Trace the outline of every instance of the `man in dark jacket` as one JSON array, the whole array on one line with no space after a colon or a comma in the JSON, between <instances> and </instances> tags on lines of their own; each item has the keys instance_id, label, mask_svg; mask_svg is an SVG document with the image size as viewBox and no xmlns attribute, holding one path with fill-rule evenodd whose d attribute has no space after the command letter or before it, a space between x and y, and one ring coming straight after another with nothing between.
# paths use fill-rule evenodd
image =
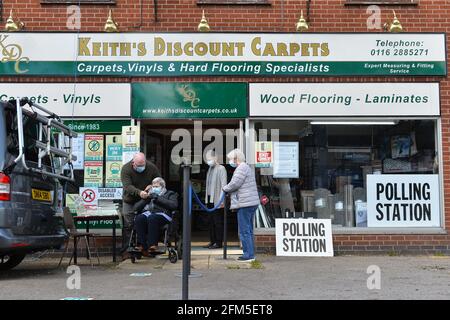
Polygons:
<instances>
[{"instance_id":1,"label":"man in dark jacket","mask_svg":"<svg viewBox=\"0 0 450 320\"><path fill-rule=\"evenodd\" d=\"M122 214L123 218L122 245L121 251L124 259L128 257L127 249L131 234L134 218L134 206L139 200L148 198L149 196L148 190L150 189L152 182L155 178L160 176L160 173L157 167L151 162L146 160L144 153L137 153L130 162L126 163L122 168L121 173L121 179L123 187L123 205Z\"/></svg>"},{"instance_id":2,"label":"man in dark jacket","mask_svg":"<svg viewBox=\"0 0 450 320\"><path fill-rule=\"evenodd\" d=\"M135 221L135 225L137 236L137 242L138 248L145 257L150 253L154 253L158 251L157 247L160 236L160 231L161 227L171 222L173 218L171 213L178 208L178 194L172 191L166 189L165 181L162 178L158 177L152 181L152 186L149 191L149 197L137 203L135 207L136 212L140 212Z\"/></svg>"}]
</instances>

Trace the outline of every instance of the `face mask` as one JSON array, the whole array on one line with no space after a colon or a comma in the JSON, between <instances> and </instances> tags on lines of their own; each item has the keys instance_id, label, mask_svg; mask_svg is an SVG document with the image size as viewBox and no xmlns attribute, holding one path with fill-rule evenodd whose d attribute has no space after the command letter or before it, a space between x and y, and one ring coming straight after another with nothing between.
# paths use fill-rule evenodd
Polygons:
<instances>
[{"instance_id":1,"label":"face mask","mask_svg":"<svg viewBox=\"0 0 450 320\"><path fill-rule=\"evenodd\" d=\"M230 166L234 168L238 167L237 166L237 165L234 161L230 160L229 163Z\"/></svg>"},{"instance_id":2,"label":"face mask","mask_svg":"<svg viewBox=\"0 0 450 320\"><path fill-rule=\"evenodd\" d=\"M138 166L134 169L139 173L141 173L145 170L145 166Z\"/></svg>"},{"instance_id":3,"label":"face mask","mask_svg":"<svg viewBox=\"0 0 450 320\"><path fill-rule=\"evenodd\" d=\"M161 192L161 188L159 187L153 187L151 192L154 194L159 195Z\"/></svg>"},{"instance_id":4,"label":"face mask","mask_svg":"<svg viewBox=\"0 0 450 320\"><path fill-rule=\"evenodd\" d=\"M212 167L213 165L214 167L215 161L213 160L209 160L208 159L207 164Z\"/></svg>"}]
</instances>

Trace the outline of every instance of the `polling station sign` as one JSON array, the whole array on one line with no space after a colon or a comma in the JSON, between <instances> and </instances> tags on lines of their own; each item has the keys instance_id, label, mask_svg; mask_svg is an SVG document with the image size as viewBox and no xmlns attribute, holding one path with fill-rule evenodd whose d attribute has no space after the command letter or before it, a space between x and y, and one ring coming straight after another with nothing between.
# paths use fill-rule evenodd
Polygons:
<instances>
[{"instance_id":1,"label":"polling station sign","mask_svg":"<svg viewBox=\"0 0 450 320\"><path fill-rule=\"evenodd\" d=\"M368 175L367 182L367 203L368 227L440 227L439 179L438 175L429 174L423 175Z\"/></svg>"},{"instance_id":2,"label":"polling station sign","mask_svg":"<svg viewBox=\"0 0 450 320\"><path fill-rule=\"evenodd\" d=\"M332 228L330 219L276 219L275 223L276 233L276 256L309 256L313 257L326 256L333 256L334 254L332 238Z\"/></svg>"}]
</instances>

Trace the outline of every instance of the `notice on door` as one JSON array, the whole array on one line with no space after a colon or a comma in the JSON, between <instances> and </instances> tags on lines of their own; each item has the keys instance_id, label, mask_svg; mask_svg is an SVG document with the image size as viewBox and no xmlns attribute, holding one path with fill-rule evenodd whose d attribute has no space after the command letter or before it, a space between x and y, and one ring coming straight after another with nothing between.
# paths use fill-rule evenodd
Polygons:
<instances>
[{"instance_id":1,"label":"notice on door","mask_svg":"<svg viewBox=\"0 0 450 320\"><path fill-rule=\"evenodd\" d=\"M276 233L276 256L310 256L314 257L323 256L333 256L334 254L332 238L332 228L330 219L276 219L275 223Z\"/></svg>"},{"instance_id":2,"label":"notice on door","mask_svg":"<svg viewBox=\"0 0 450 320\"><path fill-rule=\"evenodd\" d=\"M130 161L137 152L139 152L140 144L140 126L122 126L122 163L125 164Z\"/></svg>"},{"instance_id":3,"label":"notice on door","mask_svg":"<svg viewBox=\"0 0 450 320\"><path fill-rule=\"evenodd\" d=\"M367 211L368 227L440 227L439 180L438 175L427 175L367 175Z\"/></svg>"}]
</instances>

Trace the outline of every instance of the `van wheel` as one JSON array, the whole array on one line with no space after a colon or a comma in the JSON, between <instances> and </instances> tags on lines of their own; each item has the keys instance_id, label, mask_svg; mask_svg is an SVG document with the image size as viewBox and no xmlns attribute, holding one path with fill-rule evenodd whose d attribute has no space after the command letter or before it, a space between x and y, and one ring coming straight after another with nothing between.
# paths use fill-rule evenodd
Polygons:
<instances>
[{"instance_id":1,"label":"van wheel","mask_svg":"<svg viewBox=\"0 0 450 320\"><path fill-rule=\"evenodd\" d=\"M11 255L6 255L0 256L0 271L3 271L11 269L15 267L19 264L21 263L25 256L25 254L13 254Z\"/></svg>"}]
</instances>

